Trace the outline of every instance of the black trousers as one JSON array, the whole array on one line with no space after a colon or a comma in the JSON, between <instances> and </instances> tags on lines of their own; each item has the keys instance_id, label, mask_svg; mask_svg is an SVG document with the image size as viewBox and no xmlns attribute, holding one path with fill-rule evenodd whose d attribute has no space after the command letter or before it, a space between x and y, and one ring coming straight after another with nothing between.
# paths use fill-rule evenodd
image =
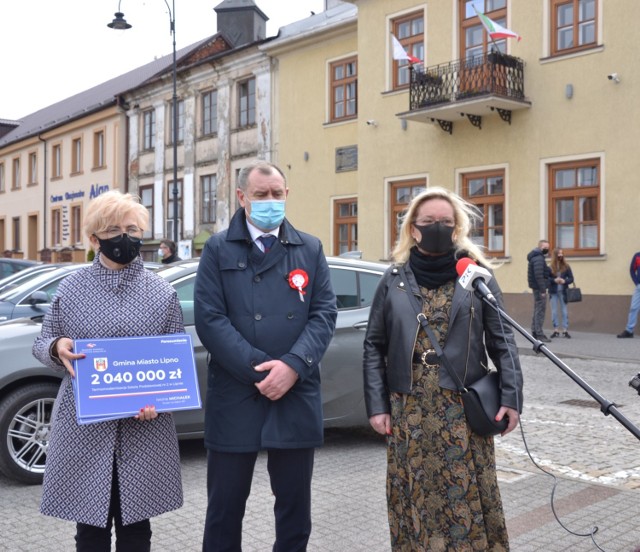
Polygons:
<instances>
[{"instance_id":1,"label":"black trousers","mask_svg":"<svg viewBox=\"0 0 640 552\"><path fill-rule=\"evenodd\" d=\"M203 552L241 552L242 526L246 503L249 496L257 453L224 453L208 450L207 481L208 503L204 530ZM275 497L274 513L276 538L272 552L305 552L311 531L311 483L314 459L314 448L301 449L269 449L267 464L272 491Z\"/></svg>"},{"instance_id":2,"label":"black trousers","mask_svg":"<svg viewBox=\"0 0 640 552\"><path fill-rule=\"evenodd\" d=\"M111 552L111 531L114 519L116 534L116 552L149 552L151 548L151 537L152 533L149 519L127 525L122 524L117 471L114 464L111 494L111 498L107 526L103 528L77 522L77 532L75 538L77 552Z\"/></svg>"}]
</instances>

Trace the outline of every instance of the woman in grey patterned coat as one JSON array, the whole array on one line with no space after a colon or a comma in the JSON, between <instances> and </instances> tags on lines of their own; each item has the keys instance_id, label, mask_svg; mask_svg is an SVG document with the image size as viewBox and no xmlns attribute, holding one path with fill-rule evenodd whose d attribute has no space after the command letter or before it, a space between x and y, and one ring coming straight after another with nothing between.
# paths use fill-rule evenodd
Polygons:
<instances>
[{"instance_id":1,"label":"woman in grey patterned coat","mask_svg":"<svg viewBox=\"0 0 640 552\"><path fill-rule=\"evenodd\" d=\"M43 323L41 335L34 343L33 354L53 370L66 371L55 403L43 487L41 510L43 514L77 522L76 550L96 552L111 550L111 524L115 521L118 551L150 551L151 530L149 518L181 507L183 502L178 444L174 423L170 413L158 414L153 407L143 405L135 417L81 425L76 421L76 406L72 388L73 360L83 357L73 352L73 339L148 336L184 332L182 313L175 291L165 280L145 269L139 254L142 234L148 223L148 211L131 195L113 191L101 195L90 203L85 215L85 231L98 254L91 265L69 276L61 283Z\"/></svg>"}]
</instances>

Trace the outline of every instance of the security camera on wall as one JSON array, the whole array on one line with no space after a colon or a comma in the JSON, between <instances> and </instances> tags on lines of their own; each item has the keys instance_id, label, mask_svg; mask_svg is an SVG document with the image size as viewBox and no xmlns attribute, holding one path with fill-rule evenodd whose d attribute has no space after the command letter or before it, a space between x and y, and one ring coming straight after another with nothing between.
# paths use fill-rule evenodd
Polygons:
<instances>
[{"instance_id":1,"label":"security camera on wall","mask_svg":"<svg viewBox=\"0 0 640 552\"><path fill-rule=\"evenodd\" d=\"M607 74L607 78L612 81L616 83L619 83L620 81L619 75L616 73L612 73L608 75Z\"/></svg>"}]
</instances>

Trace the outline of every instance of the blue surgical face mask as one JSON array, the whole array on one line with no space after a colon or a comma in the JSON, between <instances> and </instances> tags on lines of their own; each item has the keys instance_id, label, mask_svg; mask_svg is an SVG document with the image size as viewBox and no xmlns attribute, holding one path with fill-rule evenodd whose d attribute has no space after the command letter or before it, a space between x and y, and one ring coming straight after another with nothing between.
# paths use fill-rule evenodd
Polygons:
<instances>
[{"instance_id":1,"label":"blue surgical face mask","mask_svg":"<svg viewBox=\"0 0 640 552\"><path fill-rule=\"evenodd\" d=\"M268 231L278 228L285 218L285 200L257 200L255 201L250 201L251 211L249 218L254 225L261 230Z\"/></svg>"}]
</instances>

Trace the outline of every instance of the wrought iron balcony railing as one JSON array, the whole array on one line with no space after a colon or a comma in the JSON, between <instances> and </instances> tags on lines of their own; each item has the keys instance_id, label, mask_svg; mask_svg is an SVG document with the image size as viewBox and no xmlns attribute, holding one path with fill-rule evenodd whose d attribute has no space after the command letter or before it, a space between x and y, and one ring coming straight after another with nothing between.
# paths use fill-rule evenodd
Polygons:
<instances>
[{"instance_id":1,"label":"wrought iron balcony railing","mask_svg":"<svg viewBox=\"0 0 640 552\"><path fill-rule=\"evenodd\" d=\"M422 71L414 68L411 73L410 96L410 111L444 103L455 102L486 95L497 95L517 100L524 100L524 63L521 59L501 53L494 52L483 55L429 67Z\"/></svg>"},{"instance_id":2,"label":"wrought iron balcony railing","mask_svg":"<svg viewBox=\"0 0 640 552\"><path fill-rule=\"evenodd\" d=\"M481 128L483 116L496 112L501 119L510 124L512 110L531 108L531 102L525 99L524 86L524 63L521 59L497 52L482 55L425 68L414 66L411 71L410 80L409 111L399 114L401 118L425 122L437 122L443 130L452 133L453 122L464 116L476 127Z\"/></svg>"}]
</instances>

